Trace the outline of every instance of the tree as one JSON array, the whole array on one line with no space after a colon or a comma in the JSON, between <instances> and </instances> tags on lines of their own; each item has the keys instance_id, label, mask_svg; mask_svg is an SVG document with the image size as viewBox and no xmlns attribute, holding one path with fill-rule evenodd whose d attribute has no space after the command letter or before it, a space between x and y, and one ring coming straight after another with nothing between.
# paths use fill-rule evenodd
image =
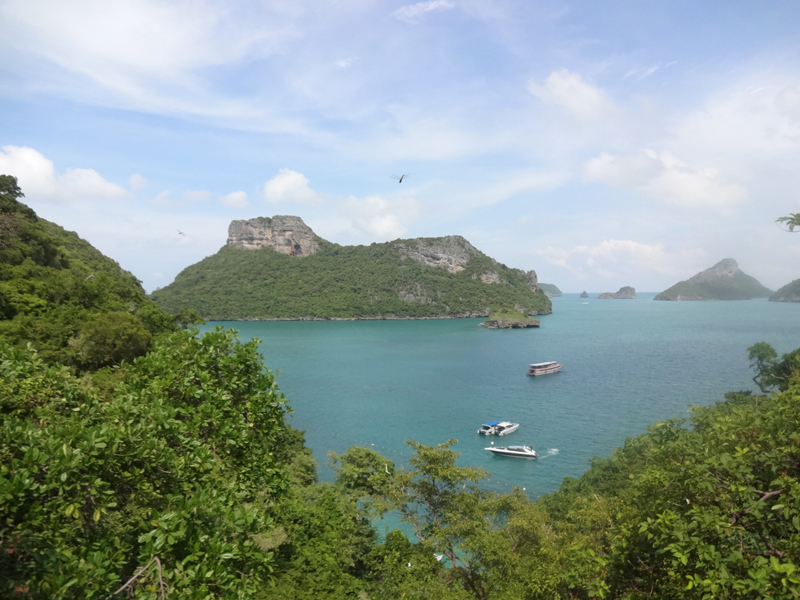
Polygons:
<instances>
[{"instance_id":1,"label":"tree","mask_svg":"<svg viewBox=\"0 0 800 600\"><path fill-rule=\"evenodd\" d=\"M777 353L771 345L764 341L755 344L748 348L749 356L751 363L751 368L755 369L756 373L752 378L754 382L759 388L762 393L766 393L771 386L768 382L770 369L774 366Z\"/></svg>"},{"instance_id":2,"label":"tree","mask_svg":"<svg viewBox=\"0 0 800 600\"><path fill-rule=\"evenodd\" d=\"M795 227L800 228L800 213L791 213L787 216L781 217L775 220L777 223L781 223L787 225L790 232L794 232Z\"/></svg>"}]
</instances>

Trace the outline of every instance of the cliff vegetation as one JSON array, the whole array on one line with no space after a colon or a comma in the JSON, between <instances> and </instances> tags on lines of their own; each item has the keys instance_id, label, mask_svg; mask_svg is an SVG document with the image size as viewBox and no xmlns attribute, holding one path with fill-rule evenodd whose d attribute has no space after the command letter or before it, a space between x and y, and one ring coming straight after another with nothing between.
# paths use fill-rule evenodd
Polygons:
<instances>
[{"instance_id":1,"label":"cliff vegetation","mask_svg":"<svg viewBox=\"0 0 800 600\"><path fill-rule=\"evenodd\" d=\"M691 301L696 300L747 300L755 298L768 298L773 292L762 285L754 278L742 272L735 260L729 258L721 261L709 269L700 273L685 281L680 282L657 295L654 299L659 300Z\"/></svg>"},{"instance_id":2,"label":"cliff vegetation","mask_svg":"<svg viewBox=\"0 0 800 600\"><path fill-rule=\"evenodd\" d=\"M465 258L463 269L455 272L436 266L426 265L413 257L419 240L402 240L365 246L342 246L318 239L319 248L313 255L298 257L278 252L268 247L251 250L241 250L228 245L215 254L183 270L169 286L153 292L151 298L167 311L176 312L190 307L209 320L290 318L470 317L487 316L492 307L514 308L531 314L546 314L552 311L551 301L529 279L525 272L507 267L478 252Z\"/></svg>"}]
</instances>

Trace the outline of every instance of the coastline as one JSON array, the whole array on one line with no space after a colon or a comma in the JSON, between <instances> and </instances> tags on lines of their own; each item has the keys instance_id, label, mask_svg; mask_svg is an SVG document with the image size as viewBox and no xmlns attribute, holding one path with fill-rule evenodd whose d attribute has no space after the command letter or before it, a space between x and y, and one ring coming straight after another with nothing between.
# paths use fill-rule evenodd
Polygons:
<instances>
[{"instance_id":1,"label":"coastline","mask_svg":"<svg viewBox=\"0 0 800 600\"><path fill-rule=\"evenodd\" d=\"M208 319L205 321L209 323L216 322L263 322L286 321L358 321L395 320L435 320L458 319L481 318L488 318L489 312L476 313L442 316L420 317L396 316L376 316L354 317L285 317L263 318L240 318L218 319ZM540 313L529 313L532 315L553 314L551 313Z\"/></svg>"}]
</instances>

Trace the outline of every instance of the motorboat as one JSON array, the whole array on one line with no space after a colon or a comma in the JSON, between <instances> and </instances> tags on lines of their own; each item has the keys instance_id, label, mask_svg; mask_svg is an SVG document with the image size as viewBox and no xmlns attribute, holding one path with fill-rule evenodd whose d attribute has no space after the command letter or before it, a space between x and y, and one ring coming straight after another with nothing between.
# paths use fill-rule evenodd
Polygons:
<instances>
[{"instance_id":1,"label":"motorboat","mask_svg":"<svg viewBox=\"0 0 800 600\"><path fill-rule=\"evenodd\" d=\"M484 435L494 435L503 436L512 433L518 429L520 423L514 423L506 421L493 421L483 424L478 431L479 434Z\"/></svg>"},{"instance_id":2,"label":"motorboat","mask_svg":"<svg viewBox=\"0 0 800 600\"><path fill-rule=\"evenodd\" d=\"M492 442L492 445L484 450L489 451L496 455L523 458L534 459L538 458L538 454L530 446L524 445L518 445L502 447L495 447Z\"/></svg>"},{"instance_id":3,"label":"motorboat","mask_svg":"<svg viewBox=\"0 0 800 600\"><path fill-rule=\"evenodd\" d=\"M536 376L554 373L562 369L563 365L555 361L543 362L530 364L529 368L526 374L532 376Z\"/></svg>"}]
</instances>

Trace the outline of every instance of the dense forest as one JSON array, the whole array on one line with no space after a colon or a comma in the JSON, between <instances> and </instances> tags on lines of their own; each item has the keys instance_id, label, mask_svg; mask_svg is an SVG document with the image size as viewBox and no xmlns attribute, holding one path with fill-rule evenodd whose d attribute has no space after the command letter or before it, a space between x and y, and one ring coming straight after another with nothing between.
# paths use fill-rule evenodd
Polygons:
<instances>
[{"instance_id":1,"label":"dense forest","mask_svg":"<svg viewBox=\"0 0 800 600\"><path fill-rule=\"evenodd\" d=\"M444 269L423 265L399 252L395 242L358 246L342 246L319 239L319 251L312 255L300 258L279 253L269 248L242 250L229 246L182 271L170 285L154 292L151 298L166 310L175 312L187 308L195 310L204 318L211 320L280 318L355 318L389 316L399 317L486 316L492 307L515 308L534 314L550 314L552 304L541 290L532 291L523 272L495 262L484 254L472 257L462 272L451 273ZM484 283L479 276L489 271L497 272L499 283Z\"/></svg>"},{"instance_id":2,"label":"dense forest","mask_svg":"<svg viewBox=\"0 0 800 600\"><path fill-rule=\"evenodd\" d=\"M531 500L520 488L500 495L481 486L489 472L458 464L455 439L432 447L409 441L413 456L405 466L362 446L327 457L336 474L332 483L318 481L316 460L284 418L291 409L258 352L258 339L242 344L233 331L217 328L204 334L185 326L196 316L175 317L147 304L137 282L79 239L43 221L17 200L21 194L13 178L3 178L0 193L0 247L3 272L0 356L0 596L14 598L223 598L387 600L401 598L477 599L628 598L797 598L800 588L800 349L780 357L765 341L749 348L758 393L732 392L714 406L693 408L690 418L656 423L604 459L597 458L579 479L566 478L557 492ZM131 330L109 325L107 335L86 336L85 323L115 323L122 317L147 341L125 356L113 351ZM396 529L380 539L371 521L390 512L401 517L413 538ZM18 323L24 322L63 332L52 345ZM91 296L82 295L91 274L111 281Z\"/></svg>"}]
</instances>

